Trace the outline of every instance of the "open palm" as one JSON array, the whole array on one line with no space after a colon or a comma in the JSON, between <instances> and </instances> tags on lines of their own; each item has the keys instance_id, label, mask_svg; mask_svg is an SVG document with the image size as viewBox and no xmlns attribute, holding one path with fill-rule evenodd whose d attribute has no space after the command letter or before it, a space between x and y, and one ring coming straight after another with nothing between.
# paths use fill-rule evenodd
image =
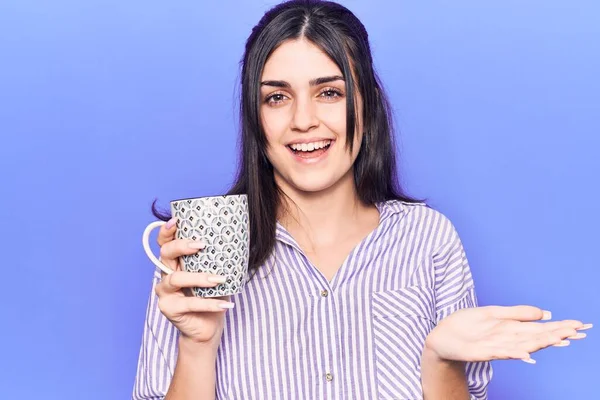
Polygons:
<instances>
[{"instance_id":1,"label":"open palm","mask_svg":"<svg viewBox=\"0 0 600 400\"><path fill-rule=\"evenodd\" d=\"M500 359L520 359L531 363L535 362L530 358L530 354L550 346L566 346L570 343L567 339L581 339L587 335L576 331L592 328L591 324L585 325L580 321L574 320L566 320L551 322L542 322L550 319L550 313L535 307L527 306L504 307L496 306L489 306L463 309L457 311L441 321L430 333L426 342L426 346L433 350L441 359L470 362L485 361Z\"/></svg>"}]
</instances>

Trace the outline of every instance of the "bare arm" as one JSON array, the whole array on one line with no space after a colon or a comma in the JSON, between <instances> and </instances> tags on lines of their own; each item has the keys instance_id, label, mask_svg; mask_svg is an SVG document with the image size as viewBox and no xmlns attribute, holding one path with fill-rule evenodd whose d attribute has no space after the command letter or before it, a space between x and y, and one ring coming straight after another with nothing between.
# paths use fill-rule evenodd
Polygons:
<instances>
[{"instance_id":1,"label":"bare arm","mask_svg":"<svg viewBox=\"0 0 600 400\"><path fill-rule=\"evenodd\" d=\"M174 273L155 275L153 286L154 296L151 296L146 318L147 322L144 334L133 398L137 399L198 400L214 400L216 396L216 364L217 354L224 326L225 312L233 306L228 297L204 298L186 295L186 289L194 287L213 287L223 280L222 276L196 272L181 271L179 263L180 256L193 254L198 251L198 243L183 239L175 239L175 226L162 225L158 242L161 247L161 259Z\"/></svg>"},{"instance_id":2,"label":"bare arm","mask_svg":"<svg viewBox=\"0 0 600 400\"><path fill-rule=\"evenodd\" d=\"M165 400L215 400L215 390L216 374L215 367L217 351L215 346L204 344L193 343L184 337L180 337L179 342L179 349L177 362L173 377Z\"/></svg>"},{"instance_id":3,"label":"bare arm","mask_svg":"<svg viewBox=\"0 0 600 400\"><path fill-rule=\"evenodd\" d=\"M421 364L421 376L424 400L469 400L470 396L465 371L465 362L442 360L431 350L426 345L423 352Z\"/></svg>"}]
</instances>

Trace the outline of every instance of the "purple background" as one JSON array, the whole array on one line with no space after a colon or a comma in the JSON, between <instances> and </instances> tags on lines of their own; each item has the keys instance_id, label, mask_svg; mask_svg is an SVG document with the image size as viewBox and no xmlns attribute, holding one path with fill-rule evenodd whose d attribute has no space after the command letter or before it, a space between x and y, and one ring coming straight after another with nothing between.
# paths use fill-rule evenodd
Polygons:
<instances>
[{"instance_id":1,"label":"purple background","mask_svg":"<svg viewBox=\"0 0 600 400\"><path fill-rule=\"evenodd\" d=\"M222 193L231 181L235 162L237 78L244 41L253 26L273 1L191 1L7 0L0 2L0 206L3 283L0 292L2 308L2 399L130 399L153 267L142 252L141 233L152 218L148 209L155 196L165 205L172 198ZM577 318L600 324L598 289L599 212L595 203L600 196L600 99L600 2L569 0L509 0L434 2L357 0L344 2L362 19L370 33L377 66L393 100L401 135L402 172L412 195L426 197L455 223L465 243L482 304L532 304L552 310L556 318ZM593 329L585 341L539 353L535 367L521 362L496 362L490 398L518 400L594 398L600 343Z\"/></svg>"}]
</instances>

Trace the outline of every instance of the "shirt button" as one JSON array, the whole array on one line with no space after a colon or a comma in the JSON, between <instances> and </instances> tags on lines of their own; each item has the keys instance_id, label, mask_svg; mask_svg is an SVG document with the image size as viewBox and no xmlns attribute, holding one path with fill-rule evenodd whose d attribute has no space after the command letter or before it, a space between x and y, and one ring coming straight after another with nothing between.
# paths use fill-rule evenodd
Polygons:
<instances>
[{"instance_id":1,"label":"shirt button","mask_svg":"<svg viewBox=\"0 0 600 400\"><path fill-rule=\"evenodd\" d=\"M326 380L329 382L331 382L333 379L333 375L331 373L327 373L325 376Z\"/></svg>"},{"instance_id":2,"label":"shirt button","mask_svg":"<svg viewBox=\"0 0 600 400\"><path fill-rule=\"evenodd\" d=\"M328 295L328 291L326 290L322 290L321 292L321 296L323 297L327 297Z\"/></svg>"}]
</instances>

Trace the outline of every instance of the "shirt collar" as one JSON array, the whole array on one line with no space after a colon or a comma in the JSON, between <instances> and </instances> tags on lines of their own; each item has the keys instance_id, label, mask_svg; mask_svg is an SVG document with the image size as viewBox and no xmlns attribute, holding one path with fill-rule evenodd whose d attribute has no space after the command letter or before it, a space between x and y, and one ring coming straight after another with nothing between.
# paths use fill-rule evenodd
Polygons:
<instances>
[{"instance_id":1,"label":"shirt collar","mask_svg":"<svg viewBox=\"0 0 600 400\"><path fill-rule=\"evenodd\" d=\"M284 226L277 221L276 226L276 240L296 248L296 249L300 250L299 246L291 235L285 228Z\"/></svg>"}]
</instances>

